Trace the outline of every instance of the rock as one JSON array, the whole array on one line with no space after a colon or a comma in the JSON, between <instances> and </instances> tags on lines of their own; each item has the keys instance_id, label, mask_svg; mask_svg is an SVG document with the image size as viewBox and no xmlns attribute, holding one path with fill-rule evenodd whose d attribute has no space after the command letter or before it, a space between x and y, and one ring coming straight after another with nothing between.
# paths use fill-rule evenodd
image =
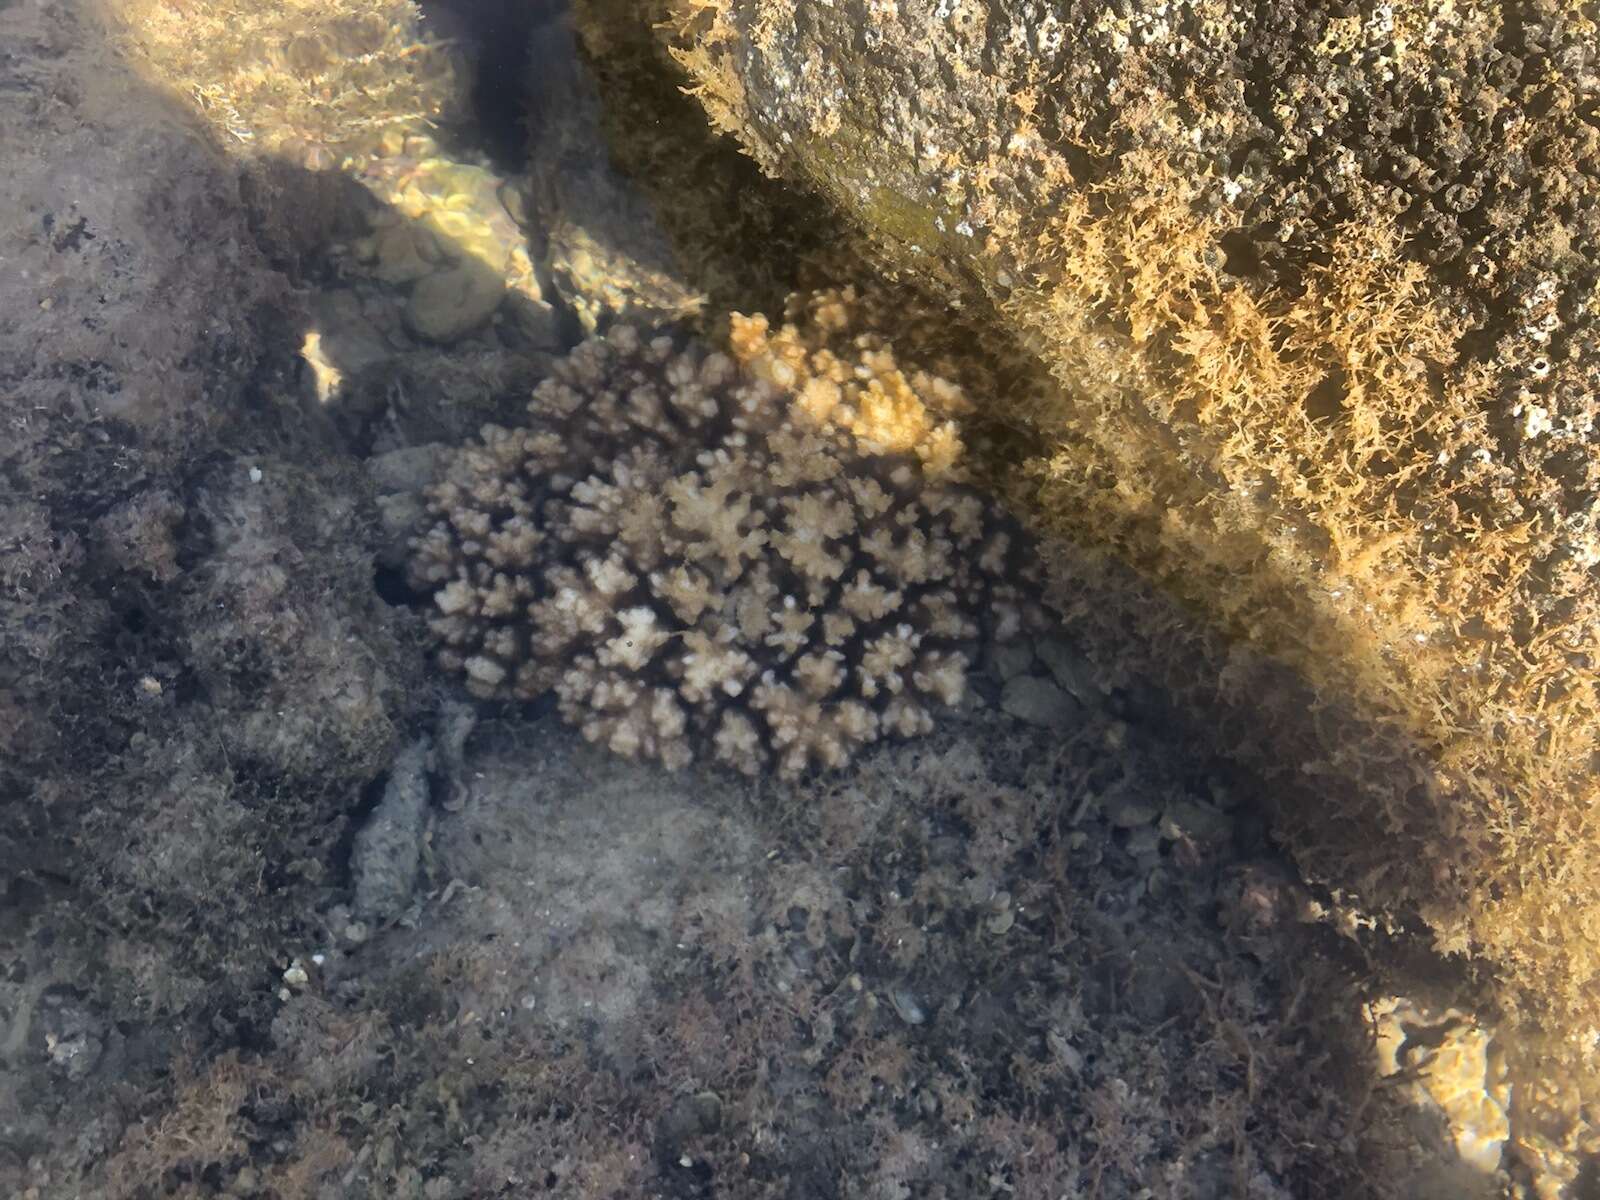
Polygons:
<instances>
[{"instance_id":1,"label":"rock","mask_svg":"<svg viewBox=\"0 0 1600 1200\"><path fill-rule=\"evenodd\" d=\"M416 283L406 306L405 317L408 328L416 335L432 342L445 343L457 340L485 323L505 298L506 290L503 277L490 267L474 262L464 262L427 276Z\"/></svg>"},{"instance_id":2,"label":"rock","mask_svg":"<svg viewBox=\"0 0 1600 1200\"><path fill-rule=\"evenodd\" d=\"M1160 825L1161 836L1169 840L1185 837L1201 843L1219 843L1227 840L1232 834L1234 823L1232 819L1215 807L1191 800L1180 800L1168 806Z\"/></svg>"},{"instance_id":3,"label":"rock","mask_svg":"<svg viewBox=\"0 0 1600 1200\"><path fill-rule=\"evenodd\" d=\"M834 204L866 239L861 255L941 296L1051 376L996 419L1028 429L1013 494L1038 525L1097 555L1076 573L1078 629L1131 642L1117 654L1201 721L1225 729L1219 748L1266 772L1296 762L1275 795L1277 834L1316 875L1356 883L1373 908L1428 912L1443 949L1473 944L1525 1000L1580 1034L1597 1023L1600 848L1592 824L1575 837L1568 815L1600 806L1591 736L1600 716L1589 648L1600 633L1599 315L1593 269L1600 256L1600 131L1593 122L1595 19L1560 4L1457 20L1446 0L1415 7L1416 37L1372 31L1384 8L1289 1L1264 25L1251 5L1222 5L1178 19L1165 0L1069 5L977 0L787 6L764 0L719 0L688 20L670 0L579 0L585 42L600 50L652 29L708 115L771 175ZM1185 616L1119 625L1127 610L1100 601L1130 566L1177 597ZM1195 653L1229 660L1198 671L1185 665ZM1456 839L1460 828L1498 829L1497 837ZM1308 693L1348 709L1332 721Z\"/></svg>"},{"instance_id":4,"label":"rock","mask_svg":"<svg viewBox=\"0 0 1600 1200\"><path fill-rule=\"evenodd\" d=\"M105 1046L105 1023L70 989L52 988L40 998L38 1014L49 1059L71 1082L79 1082L88 1076L99 1062Z\"/></svg>"},{"instance_id":5,"label":"rock","mask_svg":"<svg viewBox=\"0 0 1600 1200\"><path fill-rule=\"evenodd\" d=\"M1093 668L1077 647L1068 640L1058 637L1042 637L1035 640L1034 649L1056 682L1085 706L1099 703L1103 698L1103 693L1094 681Z\"/></svg>"},{"instance_id":6,"label":"rock","mask_svg":"<svg viewBox=\"0 0 1600 1200\"><path fill-rule=\"evenodd\" d=\"M381 229L373 235L370 244L370 252L374 261L373 275L381 281L392 284L412 283L435 271L441 255L437 240L426 230L406 223L397 223Z\"/></svg>"},{"instance_id":7,"label":"rock","mask_svg":"<svg viewBox=\"0 0 1600 1200\"><path fill-rule=\"evenodd\" d=\"M1114 827L1125 829L1132 829L1152 824L1161 812L1161 805L1157 799L1132 796L1118 796L1108 800L1106 807L1107 818Z\"/></svg>"},{"instance_id":8,"label":"rock","mask_svg":"<svg viewBox=\"0 0 1600 1200\"><path fill-rule=\"evenodd\" d=\"M1033 665L1035 658L1033 646L1025 639L1019 638L991 646L989 667L1000 680L1007 681L1028 671Z\"/></svg>"},{"instance_id":9,"label":"rock","mask_svg":"<svg viewBox=\"0 0 1600 1200\"><path fill-rule=\"evenodd\" d=\"M1008 714L1027 723L1064 732L1075 726L1081 708L1070 696L1050 680L1035 676L1019 676L1007 681L1002 693L1001 707Z\"/></svg>"},{"instance_id":10,"label":"rock","mask_svg":"<svg viewBox=\"0 0 1600 1200\"><path fill-rule=\"evenodd\" d=\"M673 248L649 202L611 166L604 105L593 81L580 67L571 27L562 20L538 23L533 34L533 53L541 67L533 79L529 115L531 215L541 230L545 246L543 267L555 293L589 334L616 319L651 325L692 316L703 306L704 296L683 277Z\"/></svg>"},{"instance_id":11,"label":"rock","mask_svg":"<svg viewBox=\"0 0 1600 1200\"><path fill-rule=\"evenodd\" d=\"M352 865L355 912L368 920L385 921L398 917L408 904L418 876L424 821L429 798L428 771L432 764L432 741L422 738L405 749L396 757L380 804L356 837Z\"/></svg>"},{"instance_id":12,"label":"rock","mask_svg":"<svg viewBox=\"0 0 1600 1200\"><path fill-rule=\"evenodd\" d=\"M380 493L419 493L438 479L450 452L449 448L439 443L430 443L422 445L409 446L376 455L367 461L366 466L369 475Z\"/></svg>"}]
</instances>

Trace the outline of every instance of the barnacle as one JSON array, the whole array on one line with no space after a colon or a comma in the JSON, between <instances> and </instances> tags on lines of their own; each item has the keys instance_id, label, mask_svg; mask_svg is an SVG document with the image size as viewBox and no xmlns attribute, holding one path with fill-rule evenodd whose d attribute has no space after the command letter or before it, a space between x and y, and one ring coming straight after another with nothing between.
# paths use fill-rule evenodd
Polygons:
<instances>
[{"instance_id":1,"label":"barnacle","mask_svg":"<svg viewBox=\"0 0 1600 1200\"><path fill-rule=\"evenodd\" d=\"M847 290L795 300L777 330L762 317L734 318L727 352L665 332L651 337L623 324L578 346L535 391L524 429L487 426L429 496L432 525L414 540L410 580L431 595L438 662L481 698L529 698L554 687L564 718L618 753L679 766L701 757L750 773L841 766L861 747L885 735L912 736L932 728L932 709L961 702L972 639L1009 636L1043 618L1018 586L1029 574L1025 541L962 479L959 436L947 413L961 406L961 390L932 374L903 370L882 337L850 327L856 296Z\"/></svg>"}]
</instances>

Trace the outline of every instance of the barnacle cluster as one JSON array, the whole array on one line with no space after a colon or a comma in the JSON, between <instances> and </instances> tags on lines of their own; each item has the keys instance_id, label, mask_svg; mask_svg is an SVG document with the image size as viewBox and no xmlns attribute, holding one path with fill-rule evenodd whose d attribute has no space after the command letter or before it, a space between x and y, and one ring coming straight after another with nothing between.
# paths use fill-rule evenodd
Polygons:
<instances>
[{"instance_id":1,"label":"barnacle cluster","mask_svg":"<svg viewBox=\"0 0 1600 1200\"><path fill-rule=\"evenodd\" d=\"M928 373L902 369L881 335L851 332L856 296L834 291L791 302L788 321L775 331L763 317L734 317L727 351L622 324L578 346L535 391L524 428L485 427L428 497L433 524L414 541L410 581L431 595L439 661L482 698L530 698L554 688L564 717L614 751L679 766L701 757L750 773L841 766L865 743L928 731L934 707L961 701L974 642L1004 639L1043 619L1017 584L1029 575L1021 536L962 479L959 436L947 414L963 402L958 387Z\"/></svg>"}]
</instances>

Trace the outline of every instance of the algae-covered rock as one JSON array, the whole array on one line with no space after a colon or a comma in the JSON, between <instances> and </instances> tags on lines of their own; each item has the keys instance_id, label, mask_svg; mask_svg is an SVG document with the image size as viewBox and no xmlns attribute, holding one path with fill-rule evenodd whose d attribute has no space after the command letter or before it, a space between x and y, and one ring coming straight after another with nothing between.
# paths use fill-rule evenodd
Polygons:
<instances>
[{"instance_id":1,"label":"algae-covered rock","mask_svg":"<svg viewBox=\"0 0 1600 1200\"><path fill-rule=\"evenodd\" d=\"M306 915L339 878L345 820L394 749L398 731L424 695L404 615L376 598L371 557L377 517L347 449L323 413L302 403L293 381L302 305L255 235L241 173L189 115L117 59L88 5L0 5L0 529L0 958L6 965L0 1008L0 1194L136 1194L92 1173L139 1108L172 1077L180 1040L198 1058L264 1024L279 952L302 936Z\"/></svg>"},{"instance_id":2,"label":"algae-covered rock","mask_svg":"<svg viewBox=\"0 0 1600 1200\"><path fill-rule=\"evenodd\" d=\"M1279 826L1308 870L1355 888L1370 905L1423 914L1445 948L1483 952L1516 984L1515 997L1586 1025L1600 971L1600 790L1596 643L1600 628L1600 323L1600 134L1593 117L1600 62L1593 12L1579 5L1465 6L1431 0L1338 6L935 0L796 5L754 0L627 5L591 0L581 6L591 43L651 21L712 120L771 173L828 198L887 269L922 281L1038 355L1056 385L991 402L1031 431L1032 455L1011 490L1042 527L1109 552L1178 595L1202 620L1139 629L1145 655L1194 715L1271 781ZM1245 716L1276 694L1275 662L1310 683L1304 701L1277 706L1278 737ZM1186 676L1184 646L1217 633L1237 647L1222 670ZM1073 583L1085 623L1094 584Z\"/></svg>"}]
</instances>

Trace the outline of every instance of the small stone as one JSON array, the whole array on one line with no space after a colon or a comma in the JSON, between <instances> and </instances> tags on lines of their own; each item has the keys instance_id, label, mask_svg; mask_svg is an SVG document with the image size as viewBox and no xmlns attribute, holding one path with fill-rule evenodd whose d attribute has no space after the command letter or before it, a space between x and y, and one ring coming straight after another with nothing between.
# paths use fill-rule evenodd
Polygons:
<instances>
[{"instance_id":1,"label":"small stone","mask_svg":"<svg viewBox=\"0 0 1600 1200\"><path fill-rule=\"evenodd\" d=\"M1154 823L1161 811L1161 806L1157 800L1130 796L1118 796L1109 801L1106 810L1108 819L1113 826L1124 829L1132 829Z\"/></svg>"},{"instance_id":2,"label":"small stone","mask_svg":"<svg viewBox=\"0 0 1600 1200\"><path fill-rule=\"evenodd\" d=\"M439 443L428 443L422 445L408 446L376 455L365 462L367 471L377 489L382 493L419 492L437 481L448 464L450 453L449 448Z\"/></svg>"},{"instance_id":3,"label":"small stone","mask_svg":"<svg viewBox=\"0 0 1600 1200\"><path fill-rule=\"evenodd\" d=\"M1019 676L1008 681L1002 693L1001 706L1006 713L1022 721L1045 728L1064 731L1073 727L1079 714L1079 705L1068 694L1048 679L1034 676Z\"/></svg>"},{"instance_id":4,"label":"small stone","mask_svg":"<svg viewBox=\"0 0 1600 1200\"><path fill-rule=\"evenodd\" d=\"M717 1093L710 1091L703 1091L693 1097L692 1102L701 1130L705 1132L714 1132L721 1126L723 1109L722 1101Z\"/></svg>"},{"instance_id":5,"label":"small stone","mask_svg":"<svg viewBox=\"0 0 1600 1200\"><path fill-rule=\"evenodd\" d=\"M433 765L431 740L423 737L396 756L381 801L356 836L351 861L355 911L364 918L381 922L397 918L409 903L419 872L425 819L430 797L429 771Z\"/></svg>"},{"instance_id":6,"label":"small stone","mask_svg":"<svg viewBox=\"0 0 1600 1200\"><path fill-rule=\"evenodd\" d=\"M1145 892L1153 899L1159 899L1167 893L1171 886L1172 880L1169 872L1162 867L1156 866L1151 869L1145 882Z\"/></svg>"},{"instance_id":7,"label":"small stone","mask_svg":"<svg viewBox=\"0 0 1600 1200\"><path fill-rule=\"evenodd\" d=\"M716 1092L704 1091L691 1095L680 1096L662 1118L658 1128L658 1134L666 1145L675 1149L681 1149L693 1139L716 1132L721 1125L723 1117L723 1104Z\"/></svg>"},{"instance_id":8,"label":"small stone","mask_svg":"<svg viewBox=\"0 0 1600 1200\"><path fill-rule=\"evenodd\" d=\"M99 1063L105 1046L105 1024L70 988L52 988L41 998L39 1009L47 1053L53 1066L62 1072L69 1081L76 1083L88 1077Z\"/></svg>"},{"instance_id":9,"label":"small stone","mask_svg":"<svg viewBox=\"0 0 1600 1200\"><path fill-rule=\"evenodd\" d=\"M986 928L992 935L1003 936L1015 925L1016 913L1010 893L1006 891L999 891L989 902L991 914L985 921Z\"/></svg>"},{"instance_id":10,"label":"small stone","mask_svg":"<svg viewBox=\"0 0 1600 1200\"><path fill-rule=\"evenodd\" d=\"M1057 684L1082 703L1086 705L1098 703L1103 696L1095 681L1092 667L1079 649L1070 642L1060 637L1045 637L1036 639L1034 646L1038 657L1044 664Z\"/></svg>"},{"instance_id":11,"label":"small stone","mask_svg":"<svg viewBox=\"0 0 1600 1200\"><path fill-rule=\"evenodd\" d=\"M372 244L376 259L375 275L385 283L402 284L420 280L432 272L440 257L437 241L427 230L410 225L400 224L386 229L375 235Z\"/></svg>"},{"instance_id":12,"label":"small stone","mask_svg":"<svg viewBox=\"0 0 1600 1200\"><path fill-rule=\"evenodd\" d=\"M890 990L889 998L894 1009L903 1021L912 1026L923 1024L926 1019L926 1013L918 999L908 988L897 987Z\"/></svg>"},{"instance_id":13,"label":"small stone","mask_svg":"<svg viewBox=\"0 0 1600 1200\"><path fill-rule=\"evenodd\" d=\"M990 660L991 669L997 678L1003 681L1007 681L1028 672L1035 660L1033 646L1025 639L1019 638L1008 642L994 645L991 649Z\"/></svg>"},{"instance_id":14,"label":"small stone","mask_svg":"<svg viewBox=\"0 0 1600 1200\"><path fill-rule=\"evenodd\" d=\"M1106 819L1119 829L1132 829L1149 824L1163 812L1159 801L1136 795L1116 795L1106 798Z\"/></svg>"},{"instance_id":15,"label":"small stone","mask_svg":"<svg viewBox=\"0 0 1600 1200\"><path fill-rule=\"evenodd\" d=\"M1142 824L1130 830L1126 847L1129 853L1138 858L1156 855L1159 849L1159 833L1153 824Z\"/></svg>"},{"instance_id":16,"label":"small stone","mask_svg":"<svg viewBox=\"0 0 1600 1200\"><path fill-rule=\"evenodd\" d=\"M1082 1055L1063 1034L1053 1029L1046 1034L1046 1043L1052 1057L1061 1065L1074 1074L1081 1073L1084 1063Z\"/></svg>"},{"instance_id":17,"label":"small stone","mask_svg":"<svg viewBox=\"0 0 1600 1200\"><path fill-rule=\"evenodd\" d=\"M408 327L418 336L433 342L448 343L459 339L485 323L505 298L504 281L497 272L475 262L464 262L456 266L427 276L416 283L408 301L405 314Z\"/></svg>"},{"instance_id":18,"label":"small stone","mask_svg":"<svg viewBox=\"0 0 1600 1200\"><path fill-rule=\"evenodd\" d=\"M402 569L408 558L410 540L426 514L426 506L422 496L412 493L399 493L377 497L376 501L381 539L378 544L376 556L380 565Z\"/></svg>"},{"instance_id":19,"label":"small stone","mask_svg":"<svg viewBox=\"0 0 1600 1200\"><path fill-rule=\"evenodd\" d=\"M510 295L510 313L521 336L533 347L548 349L559 347L563 341L561 313L539 294L530 294L533 289L531 280L525 286L515 289Z\"/></svg>"}]
</instances>

